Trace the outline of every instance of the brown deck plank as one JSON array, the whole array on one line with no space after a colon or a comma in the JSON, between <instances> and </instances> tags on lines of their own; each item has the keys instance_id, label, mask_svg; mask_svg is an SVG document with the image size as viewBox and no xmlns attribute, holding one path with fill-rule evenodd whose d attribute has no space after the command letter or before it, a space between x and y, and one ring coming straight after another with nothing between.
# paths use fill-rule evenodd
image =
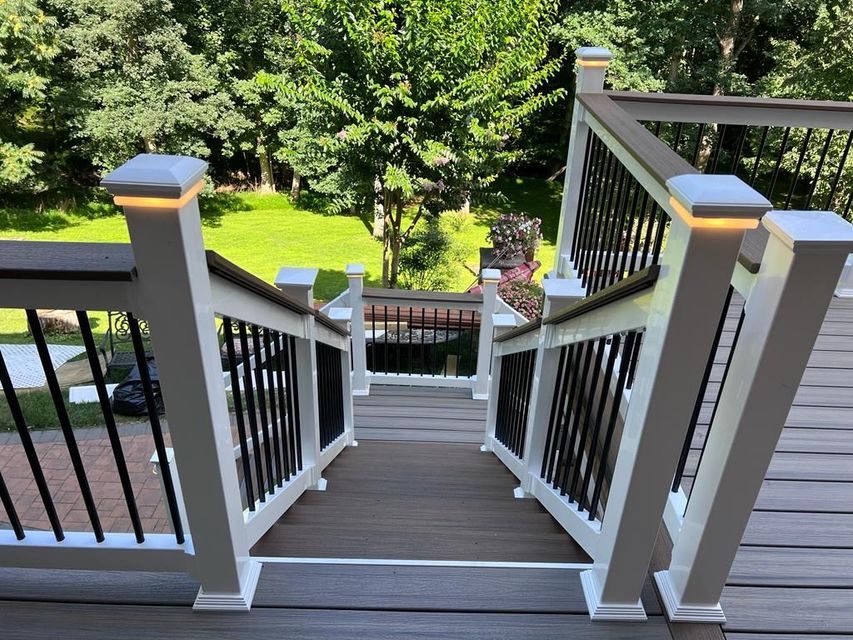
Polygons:
<instances>
[{"instance_id":1,"label":"brown deck plank","mask_svg":"<svg viewBox=\"0 0 853 640\"><path fill-rule=\"evenodd\" d=\"M516 500L511 493L518 481L493 455L481 453L476 445L374 442L366 442L355 448L348 448L323 472L328 482L327 491L306 493L253 548L255 556L272 556L545 562L589 562L589 558L536 501Z\"/></svg>"},{"instance_id":2,"label":"brown deck plank","mask_svg":"<svg viewBox=\"0 0 853 640\"><path fill-rule=\"evenodd\" d=\"M670 640L666 624L661 616L652 617L648 622L633 624L592 622L587 615L440 613L257 608L247 614L231 615L201 615L188 608L105 605L73 605L29 602L25 603L2 602L0 611L5 629L4 638L10 640L56 637L58 628L64 640L112 640L118 636L140 640L161 640L165 637L175 640L255 640L275 638L294 640L366 640L464 638L468 640L562 640L575 637L591 640Z\"/></svg>"},{"instance_id":3,"label":"brown deck plank","mask_svg":"<svg viewBox=\"0 0 853 640\"><path fill-rule=\"evenodd\" d=\"M728 580L728 584L740 586L757 586L768 585L798 587L838 587L853 588L853 549L817 548L775 548L742 546L739 550Z\"/></svg>"},{"instance_id":4,"label":"brown deck plank","mask_svg":"<svg viewBox=\"0 0 853 640\"><path fill-rule=\"evenodd\" d=\"M726 586L720 602L729 619L725 627L726 632L735 631L784 632L793 634L818 633L849 633L853 627L853 590L840 589Z\"/></svg>"}]
</instances>

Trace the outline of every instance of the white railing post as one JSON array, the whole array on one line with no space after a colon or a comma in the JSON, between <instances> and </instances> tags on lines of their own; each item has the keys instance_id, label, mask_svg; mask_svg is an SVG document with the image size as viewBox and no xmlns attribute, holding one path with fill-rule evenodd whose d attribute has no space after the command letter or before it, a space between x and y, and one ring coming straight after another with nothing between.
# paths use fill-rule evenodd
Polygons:
<instances>
[{"instance_id":1,"label":"white railing post","mask_svg":"<svg viewBox=\"0 0 853 640\"><path fill-rule=\"evenodd\" d=\"M369 395L369 383L366 367L366 340L364 316L363 288L364 266L360 264L348 264L346 269L349 291L349 303L352 310L351 326L352 342L352 395L363 396Z\"/></svg>"},{"instance_id":2,"label":"white railing post","mask_svg":"<svg viewBox=\"0 0 853 640\"><path fill-rule=\"evenodd\" d=\"M640 620L646 618L640 597L670 488L725 299L745 229L755 227L760 216L770 209L770 203L736 177L692 174L672 178L665 183L672 197L666 204L672 218L667 245L661 261L660 275L653 290L644 338L616 462L592 569L581 573L584 592L591 618L607 620Z\"/></svg>"},{"instance_id":3,"label":"white railing post","mask_svg":"<svg viewBox=\"0 0 853 640\"><path fill-rule=\"evenodd\" d=\"M148 321L169 422L171 441L183 493L194 556L193 572L202 585L194 607L199 609L244 610L250 608L261 566L250 557L231 439L229 417L197 199L207 164L194 158L145 154L134 158L108 175L102 183L124 209L138 275L136 288L144 318Z\"/></svg>"},{"instance_id":4,"label":"white railing post","mask_svg":"<svg viewBox=\"0 0 853 640\"><path fill-rule=\"evenodd\" d=\"M670 569L655 574L670 620L725 623L719 599L825 315L848 253L853 249L853 226L829 212L774 211L764 216L763 223L770 233L757 279L746 302L745 317L724 388L720 392L717 408L682 526L673 546Z\"/></svg>"},{"instance_id":5,"label":"white railing post","mask_svg":"<svg viewBox=\"0 0 853 640\"><path fill-rule=\"evenodd\" d=\"M573 108L569 144L564 180L564 184L558 235L556 263L554 268L556 277L572 277L571 253L579 206L586 147L589 134L589 126L584 121L582 107L575 98ZM581 47L575 51L577 70L575 93L599 93L603 91L606 69L612 57L611 52L605 48L595 47Z\"/></svg>"},{"instance_id":6,"label":"white railing post","mask_svg":"<svg viewBox=\"0 0 853 640\"><path fill-rule=\"evenodd\" d=\"M481 273L483 303L480 313L480 328L478 344L478 353L476 367L476 379L473 389L472 398L484 400L489 398L489 371L492 358L493 326L493 316L496 307L497 289L501 274L498 269L484 269Z\"/></svg>"}]
</instances>

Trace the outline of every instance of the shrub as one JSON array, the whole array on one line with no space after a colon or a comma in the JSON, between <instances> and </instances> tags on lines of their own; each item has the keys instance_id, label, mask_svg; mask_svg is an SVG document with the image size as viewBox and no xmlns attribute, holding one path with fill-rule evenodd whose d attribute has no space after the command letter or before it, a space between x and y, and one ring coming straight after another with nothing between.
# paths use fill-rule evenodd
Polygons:
<instances>
[{"instance_id":1,"label":"shrub","mask_svg":"<svg viewBox=\"0 0 853 640\"><path fill-rule=\"evenodd\" d=\"M400 287L408 289L431 290L445 290L453 283L457 265L464 259L464 253L451 234L442 229L437 222L431 221L428 224L415 230L409 237L401 251L400 258Z\"/></svg>"},{"instance_id":2,"label":"shrub","mask_svg":"<svg viewBox=\"0 0 853 640\"><path fill-rule=\"evenodd\" d=\"M497 253L506 257L513 257L524 254L537 248L542 238L541 229L541 218L530 218L524 214L510 213L501 215L491 226L487 238L493 245Z\"/></svg>"},{"instance_id":3,"label":"shrub","mask_svg":"<svg viewBox=\"0 0 853 640\"><path fill-rule=\"evenodd\" d=\"M514 280L499 286L498 293L501 299L530 321L541 317L544 299L544 290L537 282L524 280Z\"/></svg>"}]
</instances>

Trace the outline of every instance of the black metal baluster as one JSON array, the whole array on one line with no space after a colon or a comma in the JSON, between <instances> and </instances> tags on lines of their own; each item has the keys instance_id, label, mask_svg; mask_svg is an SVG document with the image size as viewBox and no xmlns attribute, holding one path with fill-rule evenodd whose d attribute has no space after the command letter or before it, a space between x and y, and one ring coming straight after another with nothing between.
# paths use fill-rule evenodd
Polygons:
<instances>
[{"instance_id":1,"label":"black metal baluster","mask_svg":"<svg viewBox=\"0 0 853 640\"><path fill-rule=\"evenodd\" d=\"M719 390L712 411L695 470L694 471L694 480L704 456L705 449L719 404L719 400L725 385L734 353L738 343L745 317L745 306L741 312L735 332L719 386ZM687 503L688 505L695 485L694 481L687 496Z\"/></svg>"},{"instance_id":2,"label":"black metal baluster","mask_svg":"<svg viewBox=\"0 0 853 640\"><path fill-rule=\"evenodd\" d=\"M400 306L395 306L396 312L396 344L395 348L396 352L396 368L395 372L398 376L400 373Z\"/></svg>"},{"instance_id":3,"label":"black metal baluster","mask_svg":"<svg viewBox=\"0 0 853 640\"><path fill-rule=\"evenodd\" d=\"M297 459L301 452L301 441L297 436L298 424L297 384L295 375L291 368L291 359L292 337L283 333L282 348L283 355L282 364L287 392L286 396L288 421L288 437L291 443L290 458L291 468L294 474L301 469L301 458Z\"/></svg>"},{"instance_id":4,"label":"black metal baluster","mask_svg":"<svg viewBox=\"0 0 853 640\"><path fill-rule=\"evenodd\" d=\"M713 174L716 173L726 131L727 127L724 123L719 126L719 135L717 143L714 150L713 157L710 164L710 171L705 172Z\"/></svg>"},{"instance_id":5,"label":"black metal baluster","mask_svg":"<svg viewBox=\"0 0 853 640\"><path fill-rule=\"evenodd\" d=\"M595 293L604 287L608 276L607 271L614 245L615 232L619 217L620 205L624 197L626 180L629 173L620 162L620 175L617 189L608 203L608 221L599 248L599 254L596 263L596 270L593 275L591 293Z\"/></svg>"},{"instance_id":6,"label":"black metal baluster","mask_svg":"<svg viewBox=\"0 0 853 640\"><path fill-rule=\"evenodd\" d=\"M649 193L642 187L642 202L640 206L639 213L637 220L636 236L633 241L633 248L631 254L630 264L628 268L628 273L632 274L636 271L637 265L637 260L639 253L639 249L642 243L643 233L643 225L646 219L646 213L648 209ZM648 224L652 224L650 218ZM643 260L645 263L645 256Z\"/></svg>"},{"instance_id":7,"label":"black metal baluster","mask_svg":"<svg viewBox=\"0 0 853 640\"><path fill-rule=\"evenodd\" d=\"M508 355L507 362L508 366L507 389L507 393L505 439L503 443L509 449L511 445L514 422L515 399L514 390L517 373L517 359L515 353Z\"/></svg>"},{"instance_id":8,"label":"black metal baluster","mask_svg":"<svg viewBox=\"0 0 853 640\"><path fill-rule=\"evenodd\" d=\"M411 375L414 373L413 346L413 309L410 305L409 309L408 330L408 374Z\"/></svg>"},{"instance_id":9,"label":"black metal baluster","mask_svg":"<svg viewBox=\"0 0 853 640\"><path fill-rule=\"evenodd\" d=\"M175 530L176 541L180 544L184 544L184 533L172 476L159 417L158 408L155 398L142 336L137 319L131 313L127 313L128 326L145 399L148 416L160 468L160 472L165 490L170 517Z\"/></svg>"},{"instance_id":10,"label":"black metal baluster","mask_svg":"<svg viewBox=\"0 0 853 640\"><path fill-rule=\"evenodd\" d=\"M259 415L263 437L263 454L267 472L267 489L270 494L275 493L275 479L272 461L271 443L264 385L262 352L258 327L252 323L251 328L252 342L254 350L255 360L254 373Z\"/></svg>"},{"instance_id":11,"label":"black metal baluster","mask_svg":"<svg viewBox=\"0 0 853 640\"><path fill-rule=\"evenodd\" d=\"M799 179L803 163L813 131L813 128L808 128L806 131L795 168L792 182L785 200L784 209L789 209L796 186Z\"/></svg>"},{"instance_id":12,"label":"black metal baluster","mask_svg":"<svg viewBox=\"0 0 853 640\"><path fill-rule=\"evenodd\" d=\"M457 335L456 341L457 343L457 353L456 372L456 376L460 377L462 373L461 365L462 365L463 348L462 339L463 332L462 313L462 309L458 310Z\"/></svg>"},{"instance_id":13,"label":"black metal baluster","mask_svg":"<svg viewBox=\"0 0 853 640\"><path fill-rule=\"evenodd\" d=\"M289 335L290 368L292 371L292 376L294 381L293 388L293 398L295 434L298 470L302 471L303 467L302 441L301 434L301 415L299 404L299 392L297 379L298 373L296 355L296 338Z\"/></svg>"},{"instance_id":14,"label":"black metal baluster","mask_svg":"<svg viewBox=\"0 0 853 640\"><path fill-rule=\"evenodd\" d=\"M809 210L811 203L825 163L834 134L834 129L829 129L825 138L818 162L809 190L805 204L804 209Z\"/></svg>"},{"instance_id":15,"label":"black metal baluster","mask_svg":"<svg viewBox=\"0 0 853 640\"><path fill-rule=\"evenodd\" d=\"M772 201L778 177L787 146L787 142L789 138L791 127L786 127L784 130L782 139L769 186L767 194L767 198Z\"/></svg>"},{"instance_id":16,"label":"black metal baluster","mask_svg":"<svg viewBox=\"0 0 853 640\"><path fill-rule=\"evenodd\" d=\"M264 349L266 354L266 358L265 365L268 391L266 395L269 401L269 410L270 428L272 439L274 462L274 466L276 473L276 485L281 486L283 479L283 470L281 460L281 445L279 437L279 421L278 412L276 404L276 389L274 372L273 353L269 328L264 327L262 332Z\"/></svg>"},{"instance_id":17,"label":"black metal baluster","mask_svg":"<svg viewBox=\"0 0 853 640\"><path fill-rule=\"evenodd\" d=\"M565 364L567 356L568 347L562 346L558 358L557 371L555 379L554 392L549 413L548 427L546 432L546 436L542 461L540 468L540 478L545 478L548 461L551 455L555 432L555 420L557 415L558 407L564 383L564 374L566 370Z\"/></svg>"},{"instance_id":18,"label":"black metal baluster","mask_svg":"<svg viewBox=\"0 0 853 640\"><path fill-rule=\"evenodd\" d=\"M633 176L629 172L624 194L619 221L615 231L611 245L611 260L608 260L607 267L605 271L605 285L608 286L622 279L624 272L624 263L627 256L627 241L630 230L626 233L625 226L629 219L633 217L633 211L632 207L636 202L639 186ZM633 203L629 205L629 200L633 197ZM621 260L622 268L618 267Z\"/></svg>"},{"instance_id":19,"label":"black metal baluster","mask_svg":"<svg viewBox=\"0 0 853 640\"><path fill-rule=\"evenodd\" d=\"M629 212L627 218L628 226L623 235L624 241L624 246L620 246L621 259L618 269L618 277L615 281L621 280L626 274L628 267L628 257L631 252L631 245L637 246L634 237L635 232L639 237L639 227L635 231L634 224L637 214L637 206L642 188L639 182L632 175L633 190ZM627 276L634 272L628 271Z\"/></svg>"},{"instance_id":20,"label":"black metal baluster","mask_svg":"<svg viewBox=\"0 0 853 640\"><path fill-rule=\"evenodd\" d=\"M469 362L471 375L476 375L476 357L474 351L474 335L476 316L476 312L471 310L470 315L469 346Z\"/></svg>"},{"instance_id":21,"label":"black metal baluster","mask_svg":"<svg viewBox=\"0 0 853 640\"><path fill-rule=\"evenodd\" d=\"M433 345L431 357L431 361L437 357L438 351L437 345L438 323L438 309L434 309L433 328ZM430 373L432 373L432 367L430 367Z\"/></svg>"},{"instance_id":22,"label":"black metal baluster","mask_svg":"<svg viewBox=\"0 0 853 640\"><path fill-rule=\"evenodd\" d=\"M63 395L53 365L48 348L37 313L34 309L27 309L26 313L39 358L45 374L48 387L66 444L75 474L93 530L97 542L104 542L104 534L97 511L82 459L65 405Z\"/></svg>"},{"instance_id":23,"label":"black metal baluster","mask_svg":"<svg viewBox=\"0 0 853 640\"><path fill-rule=\"evenodd\" d=\"M657 264L659 260L664 238L666 226L669 219L667 215L662 208L656 205L656 208L659 214L657 218L657 231L654 244L651 264Z\"/></svg>"},{"instance_id":24,"label":"black metal baluster","mask_svg":"<svg viewBox=\"0 0 853 640\"><path fill-rule=\"evenodd\" d=\"M248 509L255 512L254 491L252 481L251 468L248 449L242 398L240 387L239 374L237 370L237 360L233 333L232 318L223 317L223 331L229 368L233 401L235 409L235 417L239 441Z\"/></svg>"},{"instance_id":25,"label":"black metal baluster","mask_svg":"<svg viewBox=\"0 0 853 640\"><path fill-rule=\"evenodd\" d=\"M762 129L762 133L750 177L749 182L749 186L754 186L757 178L758 172L760 168L760 163L765 149L770 127L765 125Z\"/></svg>"},{"instance_id":26,"label":"black metal baluster","mask_svg":"<svg viewBox=\"0 0 853 640\"><path fill-rule=\"evenodd\" d=\"M748 130L748 126L744 125L741 129L741 132L738 138L735 152L733 156L730 171L731 175L737 175L738 167L742 154Z\"/></svg>"},{"instance_id":27,"label":"black metal baluster","mask_svg":"<svg viewBox=\"0 0 853 640\"><path fill-rule=\"evenodd\" d=\"M451 314L450 309L447 309L445 315L445 338L444 371L444 376L446 379L448 372L447 364L450 353L450 341L451 319Z\"/></svg>"},{"instance_id":28,"label":"black metal baluster","mask_svg":"<svg viewBox=\"0 0 853 640\"><path fill-rule=\"evenodd\" d=\"M61 542L65 537L41 465L28 428L4 358L0 351L0 381L8 407L20 439L50 524L56 540Z\"/></svg>"},{"instance_id":29,"label":"black metal baluster","mask_svg":"<svg viewBox=\"0 0 853 640\"><path fill-rule=\"evenodd\" d=\"M642 258L642 263L638 269L642 269L648 266L649 253L652 248L652 239L656 234L656 223L660 209L655 201L651 198L650 203L650 209L648 215L648 219L643 241ZM654 264L654 260L652 260L651 264Z\"/></svg>"},{"instance_id":30,"label":"black metal baluster","mask_svg":"<svg viewBox=\"0 0 853 640\"><path fill-rule=\"evenodd\" d=\"M285 385L282 367L282 334L273 330L272 336L275 354L273 359L277 389L279 412L279 430L282 448L282 456L284 479L288 481L293 474L293 466L291 466L291 453L292 447L289 441L289 432L288 427L291 409L287 399L290 389L285 389Z\"/></svg>"},{"instance_id":31,"label":"black metal baluster","mask_svg":"<svg viewBox=\"0 0 853 640\"><path fill-rule=\"evenodd\" d=\"M22 540L26 537L18 515L17 511L4 479L0 472L0 502L3 506L8 517L9 521L17 540Z\"/></svg>"},{"instance_id":32,"label":"black metal baluster","mask_svg":"<svg viewBox=\"0 0 853 640\"><path fill-rule=\"evenodd\" d=\"M247 332L245 322L239 321L238 326L238 332L241 348L243 372L243 391L252 440L252 455L255 465L255 474L257 486L258 500L262 503L266 501L266 494L260 438L258 428L258 419L255 405L254 388L252 380L251 354L249 347ZM254 357L260 357L255 352Z\"/></svg>"},{"instance_id":33,"label":"black metal baluster","mask_svg":"<svg viewBox=\"0 0 853 640\"><path fill-rule=\"evenodd\" d=\"M597 252L594 263L594 267L587 280L589 287L589 293L594 294L599 290L605 255L610 250L608 238L615 224L615 210L616 204L621 195L626 173L625 167L617 159L616 164L616 171L611 182L607 195L602 226L596 240L595 248Z\"/></svg>"},{"instance_id":34,"label":"black metal baluster","mask_svg":"<svg viewBox=\"0 0 853 640\"><path fill-rule=\"evenodd\" d=\"M697 137L692 156L691 163L694 167L697 167L700 154L702 147L702 142L704 138L706 125L705 123L699 123L697 133Z\"/></svg>"},{"instance_id":35,"label":"black metal baluster","mask_svg":"<svg viewBox=\"0 0 853 640\"><path fill-rule=\"evenodd\" d=\"M581 185L579 191L579 196L575 226L573 231L572 246L570 257L574 261L577 248L579 236L579 230L585 222L585 210L584 206L589 185L588 185L593 134L588 132L585 146L584 157L581 179Z\"/></svg>"},{"instance_id":36,"label":"black metal baluster","mask_svg":"<svg viewBox=\"0 0 853 640\"><path fill-rule=\"evenodd\" d=\"M420 342L421 360L421 374L428 374L429 370L427 369L426 360L425 324L425 308L421 307L421 338Z\"/></svg>"},{"instance_id":37,"label":"black metal baluster","mask_svg":"<svg viewBox=\"0 0 853 640\"><path fill-rule=\"evenodd\" d=\"M520 394L520 390L523 385L524 365L524 359L523 352L513 353L514 371L513 383L511 389L513 403L511 415L512 420L511 423L512 426L508 446L509 449L514 452L520 429L520 419L522 411L522 399Z\"/></svg>"},{"instance_id":38,"label":"black metal baluster","mask_svg":"<svg viewBox=\"0 0 853 640\"><path fill-rule=\"evenodd\" d=\"M580 431L581 422L584 418L583 411L583 402L587 387L587 382L594 348L592 341L586 341L584 345L585 354L582 367L579 372L580 380L578 392L573 401L574 411L569 442L566 451L566 463L563 468L560 485L560 494L566 496L570 470L580 461L580 451L575 451ZM572 501L571 496L568 501Z\"/></svg>"},{"instance_id":39,"label":"black metal baluster","mask_svg":"<svg viewBox=\"0 0 853 640\"><path fill-rule=\"evenodd\" d=\"M556 424L559 429L559 436L558 445L555 450L554 458L548 471L547 481L551 483L553 488L557 489L561 461L564 456L566 443L571 420L572 403L579 377L582 358L585 343L570 344L569 356L566 362L566 383L561 398L561 404L559 411L558 420Z\"/></svg>"},{"instance_id":40,"label":"black metal baluster","mask_svg":"<svg viewBox=\"0 0 853 640\"><path fill-rule=\"evenodd\" d=\"M671 489L672 492L677 492L680 486L683 473L692 443L701 410L703 404L714 363L734 290L730 284L712 344L695 404L684 443L682 449Z\"/></svg>"},{"instance_id":41,"label":"black metal baluster","mask_svg":"<svg viewBox=\"0 0 853 640\"><path fill-rule=\"evenodd\" d=\"M613 436L619 415L620 408L627 378L627 367L620 365L616 387L614 391L612 403L610 409L609 418L604 440L602 444L600 461L588 513L588 520L591 521L595 519L602 493L602 489L605 478L610 448ZM635 332L628 332L622 353L633 352L633 344L636 334ZM618 334L613 337L612 350L618 351L621 338Z\"/></svg>"},{"instance_id":42,"label":"black metal baluster","mask_svg":"<svg viewBox=\"0 0 853 640\"><path fill-rule=\"evenodd\" d=\"M595 355L593 367L591 371L592 377L588 388L585 406L583 413L583 423L578 443L576 461L571 476L571 481L567 492L570 504L575 498L575 491L583 462L583 454L587 449L589 436L595 404L596 393L602 368L604 349L606 345L606 336L598 339L597 344L590 340L590 348L595 350ZM589 446L588 456L592 456L594 447ZM583 389L587 389L586 384ZM603 395L606 390L602 390Z\"/></svg>"},{"instance_id":43,"label":"black metal baluster","mask_svg":"<svg viewBox=\"0 0 853 640\"><path fill-rule=\"evenodd\" d=\"M86 311L78 310L76 313L82 338L99 401L118 474L135 537L138 543L144 542L144 534L140 517L138 511L135 497L114 415L112 411L109 394L106 387L97 350Z\"/></svg>"},{"instance_id":44,"label":"black metal baluster","mask_svg":"<svg viewBox=\"0 0 853 640\"><path fill-rule=\"evenodd\" d=\"M388 309L387 305L383 305L383 312L384 332L383 336L384 366L383 373L387 374L389 372L388 359L388 350L387 346L388 336Z\"/></svg>"},{"instance_id":45,"label":"black metal baluster","mask_svg":"<svg viewBox=\"0 0 853 640\"><path fill-rule=\"evenodd\" d=\"M592 166L586 189L587 193L584 199L584 223L579 233L577 249L573 248L573 263L577 273L582 273L586 259L590 233L595 221L596 213L596 203L601 190L600 185L606 150L602 142L594 133L590 131L590 137L594 138Z\"/></svg>"},{"instance_id":46,"label":"black metal baluster","mask_svg":"<svg viewBox=\"0 0 853 640\"><path fill-rule=\"evenodd\" d=\"M678 153L678 149L680 145L681 135L682 137L684 123L682 121L677 123L671 123L673 128L675 128L673 139L671 146L672 150L676 153Z\"/></svg>"},{"instance_id":47,"label":"black metal baluster","mask_svg":"<svg viewBox=\"0 0 853 640\"><path fill-rule=\"evenodd\" d=\"M632 389L634 381L644 334L641 332L637 332L636 338L633 341L633 347L631 351L627 352L629 360L628 363L628 376L626 384L626 389Z\"/></svg>"},{"instance_id":48,"label":"black metal baluster","mask_svg":"<svg viewBox=\"0 0 853 640\"><path fill-rule=\"evenodd\" d=\"M376 316L375 305L371 305L371 333L372 337L371 344L371 372L376 374L376 350L377 346L376 335Z\"/></svg>"},{"instance_id":49,"label":"black metal baluster","mask_svg":"<svg viewBox=\"0 0 853 640\"><path fill-rule=\"evenodd\" d=\"M853 130L851 130L849 134L836 171L826 202L824 209L828 210L832 210L832 203L836 194L839 182L844 170L849 152L853 143Z\"/></svg>"},{"instance_id":50,"label":"black metal baluster","mask_svg":"<svg viewBox=\"0 0 853 640\"><path fill-rule=\"evenodd\" d=\"M613 153L606 149L605 166L602 172L602 177L598 186L595 203L594 215L591 221L592 225L589 233L585 255L582 267L579 272L581 276L582 286L587 287L589 279L599 245L598 240L606 213L607 185L613 183L617 166L621 166Z\"/></svg>"},{"instance_id":51,"label":"black metal baluster","mask_svg":"<svg viewBox=\"0 0 853 640\"><path fill-rule=\"evenodd\" d=\"M586 497L589 490L596 454L599 449L598 442L606 408L610 395L610 391L618 350L618 335L612 338L607 361L606 368L599 396L599 400L590 440L589 454L581 482L578 501L578 511L582 511L587 503ZM599 463L603 464L605 460L599 459Z\"/></svg>"}]
</instances>

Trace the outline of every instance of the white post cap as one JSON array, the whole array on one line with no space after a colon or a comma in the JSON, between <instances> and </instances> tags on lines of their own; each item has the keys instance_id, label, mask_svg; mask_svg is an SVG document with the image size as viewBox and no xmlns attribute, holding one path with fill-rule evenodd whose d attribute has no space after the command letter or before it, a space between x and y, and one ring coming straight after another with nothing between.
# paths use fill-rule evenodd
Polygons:
<instances>
[{"instance_id":1,"label":"white post cap","mask_svg":"<svg viewBox=\"0 0 853 640\"><path fill-rule=\"evenodd\" d=\"M795 253L828 252L847 254L853 252L853 226L834 212L824 211L772 211L763 217L762 222L769 232L779 239Z\"/></svg>"},{"instance_id":2,"label":"white post cap","mask_svg":"<svg viewBox=\"0 0 853 640\"><path fill-rule=\"evenodd\" d=\"M285 287L293 287L309 289L313 287L317 276L320 270L316 268L305 268L281 267L275 279L275 285L280 288Z\"/></svg>"},{"instance_id":3,"label":"white post cap","mask_svg":"<svg viewBox=\"0 0 853 640\"><path fill-rule=\"evenodd\" d=\"M545 293L546 298L552 299L561 298L582 298L586 296L586 290L582 287L580 279L574 278L547 278L542 281L542 285Z\"/></svg>"},{"instance_id":4,"label":"white post cap","mask_svg":"<svg viewBox=\"0 0 853 640\"><path fill-rule=\"evenodd\" d=\"M665 184L671 196L695 218L733 218L758 219L772 208L771 202L739 178L733 175L696 174L678 175L667 180Z\"/></svg>"},{"instance_id":5,"label":"white post cap","mask_svg":"<svg viewBox=\"0 0 853 640\"><path fill-rule=\"evenodd\" d=\"M365 268L363 264L356 263L346 264L345 273L347 277L363 277L365 273Z\"/></svg>"},{"instance_id":6,"label":"white post cap","mask_svg":"<svg viewBox=\"0 0 853 640\"><path fill-rule=\"evenodd\" d=\"M483 269L481 272L481 278L483 282L499 282L501 277L501 271L498 269Z\"/></svg>"},{"instance_id":7,"label":"white post cap","mask_svg":"<svg viewBox=\"0 0 853 640\"><path fill-rule=\"evenodd\" d=\"M581 47L575 50L576 59L579 61L588 62L607 62L611 61L613 57L612 53L609 49L602 47Z\"/></svg>"},{"instance_id":8,"label":"white post cap","mask_svg":"<svg viewBox=\"0 0 853 640\"><path fill-rule=\"evenodd\" d=\"M101 181L101 185L113 196L125 196L178 199L183 196L203 178L209 164L200 159L184 156L149 154L140 154L111 172Z\"/></svg>"}]
</instances>

